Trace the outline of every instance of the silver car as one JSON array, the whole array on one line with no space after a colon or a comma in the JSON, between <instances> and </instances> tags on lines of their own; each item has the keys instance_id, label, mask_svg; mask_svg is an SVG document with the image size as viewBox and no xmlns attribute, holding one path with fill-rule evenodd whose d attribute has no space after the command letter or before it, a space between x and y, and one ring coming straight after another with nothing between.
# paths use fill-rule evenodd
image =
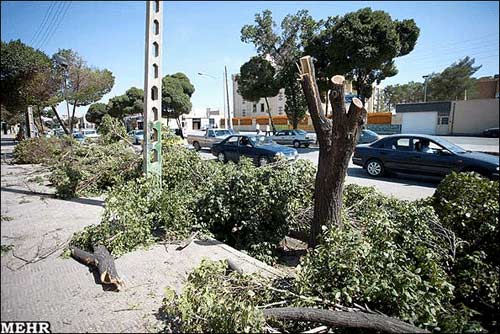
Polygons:
<instances>
[{"instance_id":1,"label":"silver car","mask_svg":"<svg viewBox=\"0 0 500 334\"><path fill-rule=\"evenodd\" d=\"M309 147L310 144L314 144L316 141L316 133L309 133L303 130L298 130L282 130L271 136L272 140L279 144L286 145L293 145L296 149L302 146Z\"/></svg>"}]
</instances>

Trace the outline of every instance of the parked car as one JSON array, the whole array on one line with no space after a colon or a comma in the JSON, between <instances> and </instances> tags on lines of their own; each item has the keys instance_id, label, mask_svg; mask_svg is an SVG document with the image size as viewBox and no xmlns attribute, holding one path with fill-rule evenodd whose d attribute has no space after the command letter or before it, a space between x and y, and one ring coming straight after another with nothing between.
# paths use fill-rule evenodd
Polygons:
<instances>
[{"instance_id":1,"label":"parked car","mask_svg":"<svg viewBox=\"0 0 500 334\"><path fill-rule=\"evenodd\" d=\"M392 171L397 172L424 174L443 176L452 172L475 171L486 177L493 179L498 179L499 173L499 157L484 153L467 151L451 142L435 136L415 134L399 134L385 137L370 144L357 144L352 160L354 164L365 168L369 175L376 177L382 176L386 172Z\"/></svg>"},{"instance_id":2,"label":"parked car","mask_svg":"<svg viewBox=\"0 0 500 334\"><path fill-rule=\"evenodd\" d=\"M223 162L232 161L237 163L242 155L253 159L254 163L259 166L263 166L270 162L275 161L279 156L287 160L296 160L298 157L298 153L296 149L291 148L277 144L269 137L256 135L232 135L221 142L212 146L212 153L219 161Z\"/></svg>"},{"instance_id":3,"label":"parked car","mask_svg":"<svg viewBox=\"0 0 500 334\"><path fill-rule=\"evenodd\" d=\"M83 129L81 132L84 138L87 139L94 138L98 138L99 136L95 129Z\"/></svg>"},{"instance_id":4,"label":"parked car","mask_svg":"<svg viewBox=\"0 0 500 334\"><path fill-rule=\"evenodd\" d=\"M279 144L286 145L292 145L296 148L299 148L301 146L309 147L309 145L316 142L316 133L309 133L303 130L298 130L283 130L279 131L272 136L271 135L272 140Z\"/></svg>"},{"instance_id":5,"label":"parked car","mask_svg":"<svg viewBox=\"0 0 500 334\"><path fill-rule=\"evenodd\" d=\"M82 133L78 132L74 133L73 132L72 136L74 139L80 143L82 143L85 139L84 135Z\"/></svg>"},{"instance_id":6,"label":"parked car","mask_svg":"<svg viewBox=\"0 0 500 334\"><path fill-rule=\"evenodd\" d=\"M133 143L133 144L137 145L141 144L144 139L144 131L142 130L133 130L129 132L128 135Z\"/></svg>"},{"instance_id":7,"label":"parked car","mask_svg":"<svg viewBox=\"0 0 500 334\"><path fill-rule=\"evenodd\" d=\"M493 137L498 138L500 135L500 129L498 128L490 128L483 131L483 135L486 137Z\"/></svg>"},{"instance_id":8,"label":"parked car","mask_svg":"<svg viewBox=\"0 0 500 334\"><path fill-rule=\"evenodd\" d=\"M363 129L361 133L360 137L358 141L358 144L362 144L369 143L373 142L381 138L378 134L370 130L364 129Z\"/></svg>"},{"instance_id":9,"label":"parked car","mask_svg":"<svg viewBox=\"0 0 500 334\"><path fill-rule=\"evenodd\" d=\"M188 144L191 144L198 152L202 147L211 148L214 144L219 143L230 136L235 134L234 130L230 129L207 129L203 134L197 135L192 134L188 134L187 137Z\"/></svg>"}]
</instances>

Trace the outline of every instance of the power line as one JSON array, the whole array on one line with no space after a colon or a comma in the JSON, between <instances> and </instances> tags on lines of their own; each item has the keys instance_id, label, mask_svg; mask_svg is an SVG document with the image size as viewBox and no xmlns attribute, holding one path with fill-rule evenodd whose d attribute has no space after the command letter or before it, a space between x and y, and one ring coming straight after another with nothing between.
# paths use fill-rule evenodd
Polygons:
<instances>
[{"instance_id":1,"label":"power line","mask_svg":"<svg viewBox=\"0 0 500 334\"><path fill-rule=\"evenodd\" d=\"M60 16L56 21L57 21L53 28L51 32L47 37L46 39L42 44L44 45L50 42L50 41L54 34L57 30L64 19L66 15L71 4L70 2L67 2L65 8L61 10L62 14Z\"/></svg>"},{"instance_id":2,"label":"power line","mask_svg":"<svg viewBox=\"0 0 500 334\"><path fill-rule=\"evenodd\" d=\"M449 43L440 43L440 42L428 44L425 46L428 47L443 46L447 47L449 46L467 42L472 41L485 40L490 39L495 36L498 40L499 34L497 33L491 33L484 35L475 37L475 38L458 41L456 41ZM417 45L419 45L418 42L417 40Z\"/></svg>"},{"instance_id":3,"label":"power line","mask_svg":"<svg viewBox=\"0 0 500 334\"><path fill-rule=\"evenodd\" d=\"M34 43L37 39L38 36L39 38L40 33L42 30L47 21L48 18L54 7L55 3L56 2L52 1L49 6L49 7L45 13L45 15L42 20L41 23L29 42L29 45L34 45Z\"/></svg>"},{"instance_id":4,"label":"power line","mask_svg":"<svg viewBox=\"0 0 500 334\"><path fill-rule=\"evenodd\" d=\"M48 34L51 30L56 19L60 14L61 10L64 5L65 4L61 2L57 2L55 6L56 8L53 12L51 16L48 20L43 31L40 35L38 39L37 46L38 49L40 49L43 41L45 40Z\"/></svg>"}]
</instances>

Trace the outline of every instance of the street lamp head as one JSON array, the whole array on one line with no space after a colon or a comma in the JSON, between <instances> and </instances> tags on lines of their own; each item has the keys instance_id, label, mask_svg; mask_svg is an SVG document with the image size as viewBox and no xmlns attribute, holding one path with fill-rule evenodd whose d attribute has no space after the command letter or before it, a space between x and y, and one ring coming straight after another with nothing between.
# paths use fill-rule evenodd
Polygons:
<instances>
[{"instance_id":1,"label":"street lamp head","mask_svg":"<svg viewBox=\"0 0 500 334\"><path fill-rule=\"evenodd\" d=\"M53 56L55 57L54 58L55 62L64 67L68 67L68 61L63 57L57 54Z\"/></svg>"}]
</instances>

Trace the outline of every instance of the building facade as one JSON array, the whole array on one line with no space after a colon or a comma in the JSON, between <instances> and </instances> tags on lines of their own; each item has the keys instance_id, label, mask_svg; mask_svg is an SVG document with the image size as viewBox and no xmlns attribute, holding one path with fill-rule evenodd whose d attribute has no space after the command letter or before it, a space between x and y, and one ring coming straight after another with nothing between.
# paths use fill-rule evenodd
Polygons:
<instances>
[{"instance_id":1,"label":"building facade","mask_svg":"<svg viewBox=\"0 0 500 334\"><path fill-rule=\"evenodd\" d=\"M265 99L263 98L256 102L248 101L244 99L238 92L238 88L237 75L232 74L232 80L233 106L232 121L234 128L241 130L254 130L257 128L264 130L270 126L267 106ZM286 97L284 89L280 89L277 96L268 98L270 113L277 129L291 128L291 124L288 121L285 111ZM382 105L381 97L382 89L374 84L372 97L365 101L367 112L381 111ZM311 131L313 130L312 121L308 115L299 124L299 128ZM349 103L347 97L351 98L356 95L356 91L354 90L350 81L346 81L345 92L346 90L346 103ZM222 116L220 126L224 127L224 119Z\"/></svg>"}]
</instances>

